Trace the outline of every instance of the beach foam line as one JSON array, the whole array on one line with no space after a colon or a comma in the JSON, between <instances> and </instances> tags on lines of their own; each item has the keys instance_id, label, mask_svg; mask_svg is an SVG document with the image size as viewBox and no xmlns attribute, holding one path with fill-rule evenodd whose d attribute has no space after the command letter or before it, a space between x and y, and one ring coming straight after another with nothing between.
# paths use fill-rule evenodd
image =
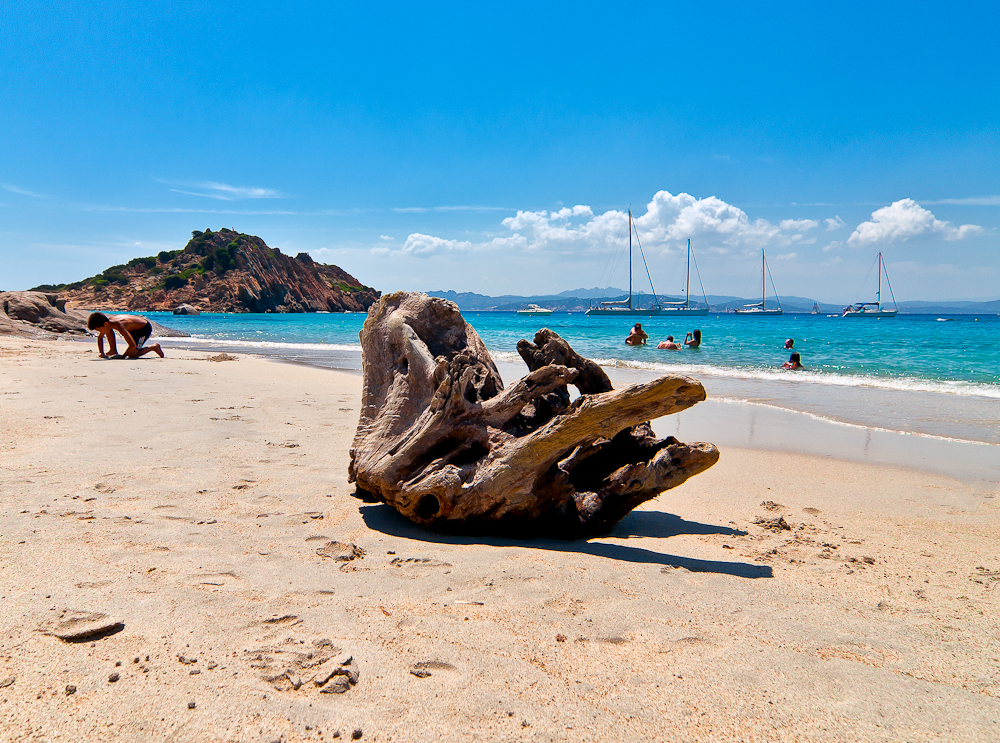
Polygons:
<instances>
[{"instance_id":1,"label":"beach foam line","mask_svg":"<svg viewBox=\"0 0 1000 743\"><path fill-rule=\"evenodd\" d=\"M846 387L868 387L904 391L929 392L1000 399L1000 385L993 385L955 380L936 381L907 377L878 377L860 374L854 375L831 372L803 371L791 372L773 369L730 368L707 364L670 364L655 362L626 361L612 358L596 358L592 359L602 366L614 369L629 369L689 375L708 375L732 379L779 381L791 383L812 383ZM498 359L511 363L519 362L520 358L516 353L502 352L493 355Z\"/></svg>"},{"instance_id":2,"label":"beach foam line","mask_svg":"<svg viewBox=\"0 0 1000 743\"><path fill-rule=\"evenodd\" d=\"M606 368L692 375L707 375L730 379L747 380L779 381L789 383L811 383L845 387L866 387L901 391L937 393L1000 399L1000 385L994 385L956 380L929 380L910 377L881 377L859 374L855 375L832 372L806 371L791 372L775 369L757 369L726 367L708 364L673 364L604 358L593 358L595 362ZM193 336L181 338L158 338L158 343L166 341L168 345L182 345L187 344L251 348L263 351L274 350L327 351L354 352L360 354L361 344L318 343L221 339ZM502 351L491 351L495 360L521 365L523 361L516 352Z\"/></svg>"},{"instance_id":3,"label":"beach foam line","mask_svg":"<svg viewBox=\"0 0 1000 743\"><path fill-rule=\"evenodd\" d=\"M754 406L806 416L811 419L832 424L856 429L886 433L899 434L934 440L965 444L1000 447L1000 444L985 441L903 430L849 422L835 418L810 412L742 398L722 396L710 396L708 400L726 404Z\"/></svg>"},{"instance_id":4,"label":"beach foam line","mask_svg":"<svg viewBox=\"0 0 1000 743\"><path fill-rule=\"evenodd\" d=\"M168 345L182 345L189 344L219 346L247 347L263 350L272 349L316 350L327 351L353 351L360 354L361 350L360 344L340 344L264 341L207 338L195 336L185 337L157 338L158 342L168 341Z\"/></svg>"}]
</instances>

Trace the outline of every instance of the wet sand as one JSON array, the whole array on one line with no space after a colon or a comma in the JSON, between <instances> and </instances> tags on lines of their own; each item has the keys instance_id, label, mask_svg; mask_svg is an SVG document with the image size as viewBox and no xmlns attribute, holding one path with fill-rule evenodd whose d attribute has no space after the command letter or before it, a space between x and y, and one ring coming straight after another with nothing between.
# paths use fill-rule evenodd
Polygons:
<instances>
[{"instance_id":1,"label":"wet sand","mask_svg":"<svg viewBox=\"0 0 1000 743\"><path fill-rule=\"evenodd\" d=\"M4 338L0 351L0 740L331 741L361 733L361 740L678 740L915 740L993 741L1000 726L1000 640L995 628L1000 498L989 473L965 477L963 468L901 466L897 454L871 458L825 420L785 444L769 409L761 408L748 438L748 406L712 402L655 424L660 432L715 441L723 452L719 465L630 514L609 537L580 542L442 537L414 527L386 507L353 499L345 473L361 395L359 375L245 357L213 364L203 352L171 350L166 360L100 361L90 345ZM105 615L109 631L74 643L47 634L77 611ZM923 438L920 459L954 460L944 441Z\"/></svg>"}]
</instances>

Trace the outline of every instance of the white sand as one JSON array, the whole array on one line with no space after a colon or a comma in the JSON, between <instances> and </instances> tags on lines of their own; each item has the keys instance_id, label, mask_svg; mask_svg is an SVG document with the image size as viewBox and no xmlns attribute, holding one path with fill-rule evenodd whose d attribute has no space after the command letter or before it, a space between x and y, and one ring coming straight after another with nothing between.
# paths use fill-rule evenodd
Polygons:
<instances>
[{"instance_id":1,"label":"white sand","mask_svg":"<svg viewBox=\"0 0 1000 743\"><path fill-rule=\"evenodd\" d=\"M172 352L166 360L99 361L91 345L0 339L0 685L0 740L329 741L362 729L363 741L880 740L996 741L1000 735L1000 634L996 631L1000 500L991 492L944 476L820 457L723 446L719 465L624 519L612 536L587 542L527 541L443 537L413 527L385 507L352 499L345 475L360 397L360 376L247 358L214 364L197 352ZM308 682L308 665L333 652L313 643L322 637L353 658L360 681L346 694L322 694L316 684L264 681L292 667ZM124 630L90 642L69 643L38 631L65 610L99 612L124 622ZM365 557L341 564L316 553L332 539L362 547ZM753 520L780 516L793 528L771 533ZM420 662L431 675L421 678L409 673Z\"/></svg>"}]
</instances>

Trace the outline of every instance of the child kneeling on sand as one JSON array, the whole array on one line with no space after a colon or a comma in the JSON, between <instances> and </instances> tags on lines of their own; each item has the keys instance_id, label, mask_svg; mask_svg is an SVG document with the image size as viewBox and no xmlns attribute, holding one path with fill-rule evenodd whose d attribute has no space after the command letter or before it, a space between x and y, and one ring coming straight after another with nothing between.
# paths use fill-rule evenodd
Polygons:
<instances>
[{"instance_id":1,"label":"child kneeling on sand","mask_svg":"<svg viewBox=\"0 0 1000 743\"><path fill-rule=\"evenodd\" d=\"M143 349L143 344L148 340L152 333L152 325L146 318L135 315L113 315L109 317L99 312L93 312L88 319L88 329L98 332L97 340L100 358L109 358L104 349L104 337L108 338L111 357L136 359L152 351L163 359L164 355L159 343ZM128 345L126 351L119 356L117 350L115 330L121 335Z\"/></svg>"}]
</instances>

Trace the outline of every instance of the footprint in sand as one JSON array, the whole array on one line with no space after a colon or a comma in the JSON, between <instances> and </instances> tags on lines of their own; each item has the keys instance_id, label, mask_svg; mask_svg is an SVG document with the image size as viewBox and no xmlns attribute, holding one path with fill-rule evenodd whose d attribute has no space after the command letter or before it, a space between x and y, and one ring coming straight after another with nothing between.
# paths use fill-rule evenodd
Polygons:
<instances>
[{"instance_id":1,"label":"footprint in sand","mask_svg":"<svg viewBox=\"0 0 1000 743\"><path fill-rule=\"evenodd\" d=\"M421 578L430 574L437 569L446 569L445 572L450 572L452 564L431 558L415 557L406 558L396 557L389 564L398 571L397 574L404 578L413 579Z\"/></svg>"},{"instance_id":2,"label":"footprint in sand","mask_svg":"<svg viewBox=\"0 0 1000 743\"><path fill-rule=\"evenodd\" d=\"M336 561L345 562L357 559L363 559L365 552L363 549L352 543L343 543L336 541L331 541L323 547L316 550L318 555L325 558L330 558Z\"/></svg>"}]
</instances>

